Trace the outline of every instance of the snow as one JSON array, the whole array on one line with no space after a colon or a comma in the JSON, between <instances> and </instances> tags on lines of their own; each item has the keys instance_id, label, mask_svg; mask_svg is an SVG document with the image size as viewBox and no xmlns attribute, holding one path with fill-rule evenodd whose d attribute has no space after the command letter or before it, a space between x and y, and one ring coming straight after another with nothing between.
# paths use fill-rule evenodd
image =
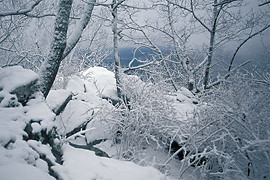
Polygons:
<instances>
[{"instance_id":1,"label":"snow","mask_svg":"<svg viewBox=\"0 0 270 180\"><path fill-rule=\"evenodd\" d=\"M65 109L61 114L61 115L57 117L57 122L58 120L59 126L58 124L60 134L64 134L69 132L83 123L89 119L91 119L93 111L95 107L92 106L85 102L78 100L73 100L69 102Z\"/></svg>"},{"instance_id":2,"label":"snow","mask_svg":"<svg viewBox=\"0 0 270 180\"><path fill-rule=\"evenodd\" d=\"M109 157L117 157L118 148L116 144L114 144L112 140L107 140L105 141L104 141L94 146L95 147L107 153Z\"/></svg>"},{"instance_id":3,"label":"snow","mask_svg":"<svg viewBox=\"0 0 270 180\"><path fill-rule=\"evenodd\" d=\"M87 124L87 129L93 129L93 130L86 132L86 138L88 143L93 142L91 141L102 139L106 139L111 138L112 134L111 127L111 122L108 122L104 120L101 120L97 118L96 118L89 122L88 126Z\"/></svg>"},{"instance_id":4,"label":"snow","mask_svg":"<svg viewBox=\"0 0 270 180\"><path fill-rule=\"evenodd\" d=\"M38 79L38 75L34 72L30 70L24 69L20 66L13 66L9 67L0 69L0 89L4 89L2 90L6 92L11 92L17 88L18 87L26 85L30 82L34 81Z\"/></svg>"},{"instance_id":5,"label":"snow","mask_svg":"<svg viewBox=\"0 0 270 180\"><path fill-rule=\"evenodd\" d=\"M4 97L3 98L3 99L0 104L1 107L13 107L20 106L19 102L18 104L18 99L16 95L7 93L6 94L2 93L1 94L0 96Z\"/></svg>"},{"instance_id":6,"label":"snow","mask_svg":"<svg viewBox=\"0 0 270 180\"><path fill-rule=\"evenodd\" d=\"M77 76L73 76L68 82L66 88L67 91L72 91L74 95L72 100L68 103L61 115L57 117L58 127L58 131L61 135L71 131L83 123L91 120L87 126L87 129L91 129L91 131L86 132L86 136L87 142L91 142L95 140L101 139L105 139L111 137L110 129L112 125L106 121L108 115L105 111L105 109L111 109L114 107L107 101L102 99L102 97L109 97L113 99L117 98L115 81L113 73L104 68L98 67L92 67L81 73L81 78ZM55 95L55 101L58 101ZM48 102L50 105L50 97Z\"/></svg>"},{"instance_id":7,"label":"snow","mask_svg":"<svg viewBox=\"0 0 270 180\"><path fill-rule=\"evenodd\" d=\"M38 152L39 152L40 155L45 155L47 159L48 159L52 162L53 162L57 159L51 154L51 147L50 149L49 145L43 145L41 142L33 140L29 140L28 142L27 140L28 145L34 150Z\"/></svg>"},{"instance_id":8,"label":"snow","mask_svg":"<svg viewBox=\"0 0 270 180\"><path fill-rule=\"evenodd\" d=\"M112 99L117 99L116 84L113 72L109 71L105 68L99 67L92 67L82 72L81 73L81 77L77 76L72 76L68 82L65 90L69 90L76 94L82 93L86 93L86 92L90 93L95 96L104 97L108 97Z\"/></svg>"},{"instance_id":9,"label":"snow","mask_svg":"<svg viewBox=\"0 0 270 180\"><path fill-rule=\"evenodd\" d=\"M41 123L40 124L42 129L51 129L54 125L55 114L53 113L45 101L43 95L42 97L41 93L36 93L35 96L35 98L30 100L25 108L26 110L26 114L32 121Z\"/></svg>"},{"instance_id":10,"label":"snow","mask_svg":"<svg viewBox=\"0 0 270 180\"><path fill-rule=\"evenodd\" d=\"M0 168L1 180L19 180L23 179L32 180L55 180L53 177L49 176L49 174L43 171L36 167L26 164L19 163L15 162L6 162L8 163L4 165L0 165Z\"/></svg>"},{"instance_id":11,"label":"snow","mask_svg":"<svg viewBox=\"0 0 270 180\"><path fill-rule=\"evenodd\" d=\"M183 89L177 92L176 92L174 96L170 96L170 98L172 98L174 102L174 107L177 113L177 119L184 120L188 120L188 118L192 117L195 110L197 106L192 102L197 102L197 101L192 93L185 88L183 88Z\"/></svg>"},{"instance_id":12,"label":"snow","mask_svg":"<svg viewBox=\"0 0 270 180\"><path fill-rule=\"evenodd\" d=\"M40 92L35 93L24 107L18 101L16 95L9 94L13 89L26 84L37 78L37 76L34 72L17 67L0 69L0 96L1 100L0 113L0 168L1 180L15 179L42 180L50 180L55 179L48 172L48 163L39 157L45 157L53 163L53 169L65 180L71 180L75 179L86 180L96 179L119 180L140 180L144 179L151 180L165 180L169 178L152 167L139 166L134 163L112 159L118 157L120 145L114 145L111 133L115 120L111 114L115 109L113 105L101 98L108 97L112 99L117 98L116 88L114 74L106 69L99 67L90 68L80 74L80 76L73 76L69 81L65 90L56 90L50 92L46 102L43 96ZM51 147L47 144L43 144L37 140L30 139L26 141L22 138L28 136L24 130L28 122L31 122L32 133L40 134L41 130L45 129L49 130L56 125L59 134L64 135L83 123L88 122L84 138L75 138L71 141L76 144L80 144L89 143L95 140L104 139L104 141L94 146L109 154L110 158L97 157L94 152L87 150L74 148L64 143L63 147L63 165L57 164L56 160L51 151ZM179 112L179 116L193 111L196 106L193 104L194 96L184 89L182 89L174 95L169 97L175 101L175 107ZM141 164L146 165L157 166L166 160L168 154L161 149L157 149L150 147L143 150ZM148 85L143 82L136 76L124 76L123 80L134 85L132 91L141 88L148 88ZM69 101L63 112L57 116L50 110L60 106L59 105L73 92L73 99ZM170 168L170 174L177 174L177 162L173 160L168 168ZM55 142L62 143L62 139L58 140L56 138ZM25 78L23 81L21 77Z\"/></svg>"},{"instance_id":13,"label":"snow","mask_svg":"<svg viewBox=\"0 0 270 180\"><path fill-rule=\"evenodd\" d=\"M40 153L54 162L55 159L51 152L50 148L40 142L32 140L26 141L23 137L27 138L28 134L24 130L30 121L39 121L31 125L34 132L40 131L42 127L51 128L55 115L50 110L45 102L43 97L40 93L36 93L33 97L27 104L27 106L23 106L19 103L15 94L10 94L10 92L17 88L31 83L32 81L37 80L37 74L32 71L21 68L21 67L16 66L14 67L1 68L0 73L0 86L1 84L0 92L2 99L0 109L0 168L1 180L6 180L27 179L31 180L38 179L50 180L54 179L48 173L48 166L46 162L40 159Z\"/></svg>"},{"instance_id":14,"label":"snow","mask_svg":"<svg viewBox=\"0 0 270 180\"><path fill-rule=\"evenodd\" d=\"M67 169L66 171L70 179L91 180L104 180L102 179L111 180L141 180L145 179L150 180L167 180L166 176L162 174L155 169L151 167L145 167L139 166L131 162L125 162L113 159L107 158L97 157L94 152L86 150L78 149L73 148L67 145L64 148L64 157L63 155L64 162L63 167Z\"/></svg>"},{"instance_id":15,"label":"snow","mask_svg":"<svg viewBox=\"0 0 270 180\"><path fill-rule=\"evenodd\" d=\"M55 112L63 103L67 98L68 100L68 97L72 95L71 91L62 89L58 90L51 90L48 95L46 99L46 101L48 105L50 108L51 109Z\"/></svg>"},{"instance_id":16,"label":"snow","mask_svg":"<svg viewBox=\"0 0 270 180\"><path fill-rule=\"evenodd\" d=\"M81 93L85 92L84 84L84 80L79 77L74 75L74 76L71 77L68 82L66 86L66 90L72 91L73 93L78 94L76 93Z\"/></svg>"},{"instance_id":17,"label":"snow","mask_svg":"<svg viewBox=\"0 0 270 180\"><path fill-rule=\"evenodd\" d=\"M117 99L116 84L116 83L113 72L109 71L105 68L99 67L92 67L81 73L84 78L88 80L91 84L88 84L91 86L87 86L87 91L90 87L90 89L96 89L98 94L99 94L103 97L109 97L112 99Z\"/></svg>"},{"instance_id":18,"label":"snow","mask_svg":"<svg viewBox=\"0 0 270 180\"><path fill-rule=\"evenodd\" d=\"M9 142L12 141L16 141L16 139L21 139L22 136L27 134L23 131L23 129L28 121L29 119L23 114L24 110L22 107L18 107L16 108L0 108L0 145L4 146L5 145Z\"/></svg>"}]
</instances>

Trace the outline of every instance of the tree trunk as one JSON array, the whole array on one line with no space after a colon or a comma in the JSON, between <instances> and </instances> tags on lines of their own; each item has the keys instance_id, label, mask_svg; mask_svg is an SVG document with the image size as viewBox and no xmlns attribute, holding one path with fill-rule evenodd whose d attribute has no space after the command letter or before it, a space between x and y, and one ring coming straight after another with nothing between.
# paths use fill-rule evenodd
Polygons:
<instances>
[{"instance_id":1,"label":"tree trunk","mask_svg":"<svg viewBox=\"0 0 270 180\"><path fill-rule=\"evenodd\" d=\"M75 29L77 29L74 32L67 41L67 44L64 52L63 55L62 59L63 59L68 55L78 42L80 39L83 31L86 27L90 20L92 14L93 8L94 10L94 5L96 2L96 0L90 0L85 6L82 16L79 21L76 25Z\"/></svg>"},{"instance_id":2,"label":"tree trunk","mask_svg":"<svg viewBox=\"0 0 270 180\"><path fill-rule=\"evenodd\" d=\"M62 56L66 46L66 39L69 21L69 18L73 0L60 0L59 9L56 18L54 30L54 35L49 54L47 60L45 60L41 67L39 74L40 76L40 91L44 94L45 98L46 98L52 86L59 68L62 58Z\"/></svg>"},{"instance_id":3,"label":"tree trunk","mask_svg":"<svg viewBox=\"0 0 270 180\"><path fill-rule=\"evenodd\" d=\"M209 44L208 57L206 65L205 73L204 78L204 89L208 89L207 88L209 81L210 73L210 69L212 62L213 53L214 47L215 36L217 23L218 14L217 5L216 7L217 1L218 0L214 0L213 17L213 23L212 28L210 34L210 40Z\"/></svg>"},{"instance_id":4,"label":"tree trunk","mask_svg":"<svg viewBox=\"0 0 270 180\"><path fill-rule=\"evenodd\" d=\"M115 73L116 85L117 91L117 95L119 99L122 97L122 92L120 76L120 71L119 73L120 65L120 59L118 53L118 31L117 26L118 20L117 7L116 0L113 0L112 10L113 22L112 26L113 38L113 45L115 66L114 65Z\"/></svg>"}]
</instances>

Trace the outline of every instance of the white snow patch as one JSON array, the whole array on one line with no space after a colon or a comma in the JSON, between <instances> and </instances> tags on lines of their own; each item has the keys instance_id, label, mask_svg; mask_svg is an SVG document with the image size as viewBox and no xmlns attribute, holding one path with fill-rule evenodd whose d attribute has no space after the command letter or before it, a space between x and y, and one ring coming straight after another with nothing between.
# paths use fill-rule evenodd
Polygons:
<instances>
[{"instance_id":1,"label":"white snow patch","mask_svg":"<svg viewBox=\"0 0 270 180\"><path fill-rule=\"evenodd\" d=\"M170 98L172 98L174 102L174 107L177 113L177 119L182 120L186 120L191 117L192 117L195 110L197 106L192 102L196 101L196 100L192 93L185 88L180 88L184 91L179 91L175 93L175 96L170 96ZM192 97L187 97L190 96Z\"/></svg>"},{"instance_id":2,"label":"white snow patch","mask_svg":"<svg viewBox=\"0 0 270 180\"><path fill-rule=\"evenodd\" d=\"M29 83L38 79L38 75L34 72L30 70L26 69L24 69L20 66L11 66L13 67L8 67L0 69L0 88L7 92L11 92L17 88L21 86L23 86Z\"/></svg>"},{"instance_id":3,"label":"white snow patch","mask_svg":"<svg viewBox=\"0 0 270 180\"><path fill-rule=\"evenodd\" d=\"M94 111L96 107L89 103L84 102L79 100L71 100L67 105L65 109L61 114L61 115L57 117L58 124L58 132L59 130L60 134L64 134L69 132L83 123L92 118L93 111Z\"/></svg>"},{"instance_id":4,"label":"white snow patch","mask_svg":"<svg viewBox=\"0 0 270 180\"><path fill-rule=\"evenodd\" d=\"M87 129L94 129L90 131L87 131L86 134L87 142L89 143L95 140L111 138L112 134L111 135L111 130L110 123L112 122L107 122L104 120L99 119L95 119L91 121L90 121L88 125L87 124Z\"/></svg>"},{"instance_id":5,"label":"white snow patch","mask_svg":"<svg viewBox=\"0 0 270 180\"><path fill-rule=\"evenodd\" d=\"M88 69L81 73L84 78L87 79L88 82L91 82L86 87L87 91L90 89L96 89L97 94L99 94L103 97L108 97L113 99L117 99L116 84L116 83L113 72L109 71L105 68L99 67L92 67Z\"/></svg>"},{"instance_id":6,"label":"white snow patch","mask_svg":"<svg viewBox=\"0 0 270 180\"><path fill-rule=\"evenodd\" d=\"M35 99L32 99L28 102L26 107L25 108L27 112L26 113L27 116L33 121L40 122L42 129L51 129L54 125L55 114L53 113L45 101L43 97L44 96L39 93L36 93L36 95Z\"/></svg>"},{"instance_id":7,"label":"white snow patch","mask_svg":"<svg viewBox=\"0 0 270 180\"><path fill-rule=\"evenodd\" d=\"M27 135L26 134L23 130L29 120L23 113L24 113L24 111L22 107L18 107L16 108L0 108L0 145L4 146L5 145L10 141L14 141L13 142L17 139L21 139L23 135Z\"/></svg>"},{"instance_id":8,"label":"white snow patch","mask_svg":"<svg viewBox=\"0 0 270 180\"><path fill-rule=\"evenodd\" d=\"M64 148L64 153L63 157L64 161L63 167L67 169L65 173L72 179L88 180L92 179L99 180L132 180L164 180L168 179L167 177L155 169L151 167L145 167L139 166L131 162L125 162L113 159L97 157L94 152L86 150L73 148L67 145Z\"/></svg>"},{"instance_id":9,"label":"white snow patch","mask_svg":"<svg viewBox=\"0 0 270 180\"><path fill-rule=\"evenodd\" d=\"M70 80L69 78L68 84L67 82L66 90L72 91L74 93L81 93L85 92L84 82L85 81L80 78L81 77L76 76L72 76Z\"/></svg>"},{"instance_id":10,"label":"white snow patch","mask_svg":"<svg viewBox=\"0 0 270 180\"><path fill-rule=\"evenodd\" d=\"M46 99L46 101L49 107L53 110L54 110L58 109L69 96L72 95L71 91L67 90L59 89L61 90L51 90L48 95Z\"/></svg>"},{"instance_id":11,"label":"white snow patch","mask_svg":"<svg viewBox=\"0 0 270 180\"><path fill-rule=\"evenodd\" d=\"M99 149L103 151L109 155L107 156L114 158L112 157L117 157L118 149L117 144L114 144L112 140L107 140L105 141L100 143L94 146L94 147Z\"/></svg>"},{"instance_id":12,"label":"white snow patch","mask_svg":"<svg viewBox=\"0 0 270 180\"><path fill-rule=\"evenodd\" d=\"M1 180L19 180L23 179L32 180L56 180L47 174L49 173L47 173L33 166L27 164L23 164L15 162L9 162L5 165L1 164L0 167Z\"/></svg>"}]
</instances>

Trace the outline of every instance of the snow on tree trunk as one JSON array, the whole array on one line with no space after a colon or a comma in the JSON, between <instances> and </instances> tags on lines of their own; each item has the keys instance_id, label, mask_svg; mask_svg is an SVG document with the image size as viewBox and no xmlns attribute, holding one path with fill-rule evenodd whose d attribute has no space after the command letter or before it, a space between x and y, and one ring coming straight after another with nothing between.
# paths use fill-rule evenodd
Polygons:
<instances>
[{"instance_id":1,"label":"snow on tree trunk","mask_svg":"<svg viewBox=\"0 0 270 180\"><path fill-rule=\"evenodd\" d=\"M217 0L214 0L213 17L213 23L212 28L210 32L210 40L208 53L208 57L205 70L204 81L204 89L208 89L207 88L209 81L210 71L210 67L212 63L213 52L214 48L214 43L216 30L218 14L217 4Z\"/></svg>"},{"instance_id":2,"label":"snow on tree trunk","mask_svg":"<svg viewBox=\"0 0 270 180\"><path fill-rule=\"evenodd\" d=\"M71 37L67 40L67 44L64 52L63 55L62 59L63 59L68 55L78 42L81 36L83 31L86 27L90 20L94 6L94 5L96 2L96 0L90 0L85 6L82 17L81 17L79 21L76 25L75 30L72 34Z\"/></svg>"},{"instance_id":3,"label":"snow on tree trunk","mask_svg":"<svg viewBox=\"0 0 270 180\"><path fill-rule=\"evenodd\" d=\"M116 0L113 0L112 10L113 22L112 26L113 38L114 55L115 67L114 65L115 73L116 85L117 91L117 95L120 100L122 94L121 89L121 84L119 71L120 67L120 59L118 53L118 39L117 22L118 24L117 5Z\"/></svg>"},{"instance_id":4,"label":"snow on tree trunk","mask_svg":"<svg viewBox=\"0 0 270 180\"><path fill-rule=\"evenodd\" d=\"M55 24L54 35L49 54L47 60L45 60L41 67L39 74L40 74L40 89L46 98L48 94L48 93L52 86L59 68L62 58L62 56L66 46L66 39L69 21L69 18L73 0L60 0L58 13L57 14Z\"/></svg>"}]
</instances>

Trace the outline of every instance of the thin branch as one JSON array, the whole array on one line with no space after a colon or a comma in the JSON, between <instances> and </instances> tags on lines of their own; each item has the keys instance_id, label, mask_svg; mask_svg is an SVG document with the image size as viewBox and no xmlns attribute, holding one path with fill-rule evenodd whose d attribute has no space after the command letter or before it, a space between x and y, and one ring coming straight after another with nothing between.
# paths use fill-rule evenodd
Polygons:
<instances>
[{"instance_id":1,"label":"thin branch","mask_svg":"<svg viewBox=\"0 0 270 180\"><path fill-rule=\"evenodd\" d=\"M12 11L0 13L0 17L15 15L24 15L32 11L42 0L38 0L33 4L32 5L32 6L26 9L24 9L20 10L20 9L16 11Z\"/></svg>"},{"instance_id":2,"label":"thin branch","mask_svg":"<svg viewBox=\"0 0 270 180\"><path fill-rule=\"evenodd\" d=\"M139 65L135 67L130 67L122 71L125 73L127 73L129 71L143 68L151 65L156 64L156 59L155 61L149 62L145 64Z\"/></svg>"},{"instance_id":3,"label":"thin branch","mask_svg":"<svg viewBox=\"0 0 270 180\"><path fill-rule=\"evenodd\" d=\"M270 1L267 1L261 4L259 4L260 7L270 3Z\"/></svg>"},{"instance_id":4,"label":"thin branch","mask_svg":"<svg viewBox=\"0 0 270 180\"><path fill-rule=\"evenodd\" d=\"M212 32L210 28L205 24L204 24L200 18L198 17L197 16L194 11L193 3L191 0L191 5L190 3L191 9L189 9L176 3L172 2L168 0L167 1L167 2L175 6L179 7L179 8L189 12L192 13L193 17L204 27L207 31Z\"/></svg>"},{"instance_id":5,"label":"thin branch","mask_svg":"<svg viewBox=\"0 0 270 180\"><path fill-rule=\"evenodd\" d=\"M254 33L248 37L239 45L234 53L232 58L230 62L229 69L228 67L228 72L230 72L232 67L232 65L238 52L243 45L252 38L257 35L268 29L270 26L270 24L268 25L259 31Z\"/></svg>"},{"instance_id":6,"label":"thin branch","mask_svg":"<svg viewBox=\"0 0 270 180\"><path fill-rule=\"evenodd\" d=\"M193 71L196 72L197 71L204 66L204 65L207 61L208 57L207 55L202 62L195 67Z\"/></svg>"},{"instance_id":7,"label":"thin branch","mask_svg":"<svg viewBox=\"0 0 270 180\"><path fill-rule=\"evenodd\" d=\"M236 1L240 1L238 0L224 0L214 5L215 6L225 5Z\"/></svg>"},{"instance_id":8,"label":"thin branch","mask_svg":"<svg viewBox=\"0 0 270 180\"><path fill-rule=\"evenodd\" d=\"M233 72L240 68L241 67L242 67L249 63L251 61L249 60L245 62L236 67L230 71L226 74L225 73L224 77L214 82L206 87L206 89L209 89L215 86L220 84L220 83L225 81L229 76L230 78L230 76L232 73Z\"/></svg>"}]
</instances>

